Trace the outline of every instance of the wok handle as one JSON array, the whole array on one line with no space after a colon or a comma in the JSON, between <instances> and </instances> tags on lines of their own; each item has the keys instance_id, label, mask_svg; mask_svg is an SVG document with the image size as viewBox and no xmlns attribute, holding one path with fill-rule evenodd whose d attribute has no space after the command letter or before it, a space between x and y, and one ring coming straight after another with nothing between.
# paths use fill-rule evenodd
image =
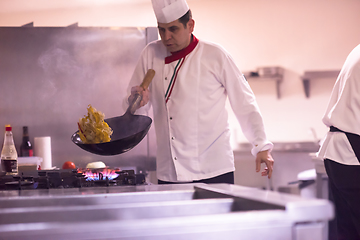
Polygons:
<instances>
[{"instance_id":1,"label":"wok handle","mask_svg":"<svg viewBox=\"0 0 360 240\"><path fill-rule=\"evenodd\" d=\"M143 81L140 86L143 88L145 89L143 90L147 89L151 82L155 74L155 71L153 69L149 69L146 74L143 80Z\"/></svg>"},{"instance_id":2,"label":"wok handle","mask_svg":"<svg viewBox=\"0 0 360 240\"><path fill-rule=\"evenodd\" d=\"M136 94L132 102L129 106L126 112L129 113L134 114L136 110L137 110L140 103L142 99L142 97L140 94ZM140 86L145 90L146 89L147 89L151 82L155 74L155 72L153 69L149 69L144 78L143 81Z\"/></svg>"}]
</instances>

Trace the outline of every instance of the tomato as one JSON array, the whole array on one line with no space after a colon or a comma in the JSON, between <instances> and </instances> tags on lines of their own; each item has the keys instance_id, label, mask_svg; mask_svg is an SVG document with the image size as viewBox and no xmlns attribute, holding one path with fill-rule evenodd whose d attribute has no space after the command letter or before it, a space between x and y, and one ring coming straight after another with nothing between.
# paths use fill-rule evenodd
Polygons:
<instances>
[{"instance_id":1,"label":"tomato","mask_svg":"<svg viewBox=\"0 0 360 240\"><path fill-rule=\"evenodd\" d=\"M76 169L76 167L74 163L70 161L67 161L63 164L62 169Z\"/></svg>"}]
</instances>

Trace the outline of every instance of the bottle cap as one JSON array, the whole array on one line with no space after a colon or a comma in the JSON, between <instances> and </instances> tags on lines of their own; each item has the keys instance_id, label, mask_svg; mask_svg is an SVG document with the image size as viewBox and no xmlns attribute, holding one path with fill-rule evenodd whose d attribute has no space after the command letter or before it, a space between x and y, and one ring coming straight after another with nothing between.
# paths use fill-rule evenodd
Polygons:
<instances>
[{"instance_id":1,"label":"bottle cap","mask_svg":"<svg viewBox=\"0 0 360 240\"><path fill-rule=\"evenodd\" d=\"M9 125L5 125L5 130L8 131L12 131L12 129L11 125L7 124Z\"/></svg>"}]
</instances>

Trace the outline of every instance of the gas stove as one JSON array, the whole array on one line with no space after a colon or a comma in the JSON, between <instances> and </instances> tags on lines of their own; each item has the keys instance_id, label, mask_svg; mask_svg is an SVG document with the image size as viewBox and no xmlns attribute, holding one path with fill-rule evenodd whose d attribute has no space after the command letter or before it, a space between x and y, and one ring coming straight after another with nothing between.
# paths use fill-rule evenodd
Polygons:
<instances>
[{"instance_id":1,"label":"gas stove","mask_svg":"<svg viewBox=\"0 0 360 240\"><path fill-rule=\"evenodd\" d=\"M145 184L145 175L141 173L136 174L134 170L122 170L106 168L102 169L72 169L50 170L42 170L21 172L17 175L0 175L0 190L18 190L41 189L53 189L74 188L97 187L105 187L129 185L136 185Z\"/></svg>"}]
</instances>

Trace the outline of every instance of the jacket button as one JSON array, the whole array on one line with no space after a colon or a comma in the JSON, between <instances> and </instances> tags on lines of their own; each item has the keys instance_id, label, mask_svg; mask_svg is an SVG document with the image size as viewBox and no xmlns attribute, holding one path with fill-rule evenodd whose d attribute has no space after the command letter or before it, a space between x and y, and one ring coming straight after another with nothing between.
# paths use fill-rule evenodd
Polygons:
<instances>
[{"instance_id":1,"label":"jacket button","mask_svg":"<svg viewBox=\"0 0 360 240\"><path fill-rule=\"evenodd\" d=\"M167 77L165 77L165 80L167 80Z\"/></svg>"},{"instance_id":2,"label":"jacket button","mask_svg":"<svg viewBox=\"0 0 360 240\"><path fill-rule=\"evenodd\" d=\"M173 140L176 138L172 137L170 138Z\"/></svg>"},{"instance_id":3,"label":"jacket button","mask_svg":"<svg viewBox=\"0 0 360 240\"><path fill-rule=\"evenodd\" d=\"M177 160L177 157L174 157L174 160Z\"/></svg>"},{"instance_id":4,"label":"jacket button","mask_svg":"<svg viewBox=\"0 0 360 240\"><path fill-rule=\"evenodd\" d=\"M170 121L171 120L174 118L170 117Z\"/></svg>"}]
</instances>

